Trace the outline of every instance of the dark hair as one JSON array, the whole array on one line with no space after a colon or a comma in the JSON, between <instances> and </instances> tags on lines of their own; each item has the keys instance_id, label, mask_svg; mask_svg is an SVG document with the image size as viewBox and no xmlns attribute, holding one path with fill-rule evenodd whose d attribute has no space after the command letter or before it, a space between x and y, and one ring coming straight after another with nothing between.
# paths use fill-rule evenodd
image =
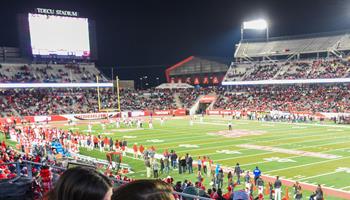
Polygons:
<instances>
[{"instance_id":1,"label":"dark hair","mask_svg":"<svg viewBox=\"0 0 350 200\"><path fill-rule=\"evenodd\" d=\"M85 199L94 200L103 200L103 199L108 191L112 186L111 182L105 175L101 174L93 169L89 168L75 167L77 168L71 168L65 171L56 184L53 190L49 192L48 196L48 200L87 200Z\"/></svg>"},{"instance_id":2,"label":"dark hair","mask_svg":"<svg viewBox=\"0 0 350 200\"><path fill-rule=\"evenodd\" d=\"M168 184L160 180L138 180L131 182L121 186L113 192L112 200L166 200L173 200L175 199L172 193L172 187Z\"/></svg>"}]
</instances>

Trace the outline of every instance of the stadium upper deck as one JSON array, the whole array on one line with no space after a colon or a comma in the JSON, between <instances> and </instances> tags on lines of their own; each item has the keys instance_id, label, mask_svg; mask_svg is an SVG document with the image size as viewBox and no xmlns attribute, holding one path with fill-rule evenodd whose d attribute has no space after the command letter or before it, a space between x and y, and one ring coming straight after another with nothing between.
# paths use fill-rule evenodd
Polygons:
<instances>
[{"instance_id":1,"label":"stadium upper deck","mask_svg":"<svg viewBox=\"0 0 350 200\"><path fill-rule=\"evenodd\" d=\"M68 83L72 82L77 83L92 82L96 82L96 76L99 76L101 82L106 82L109 80L104 76L103 76L93 63L65 64L39 64L17 63L0 63L0 83L43 83L41 82L49 83Z\"/></svg>"},{"instance_id":2,"label":"stadium upper deck","mask_svg":"<svg viewBox=\"0 0 350 200\"><path fill-rule=\"evenodd\" d=\"M261 41L243 40L238 44L234 55L236 59L246 59L248 60L266 57L268 58L280 56L286 58L290 58L294 56L299 56L303 54L307 54L328 53L338 56L344 55L344 52L350 51L350 37L349 33L329 33L327 34L322 34L310 35L287 37L270 38L269 41Z\"/></svg>"}]
</instances>

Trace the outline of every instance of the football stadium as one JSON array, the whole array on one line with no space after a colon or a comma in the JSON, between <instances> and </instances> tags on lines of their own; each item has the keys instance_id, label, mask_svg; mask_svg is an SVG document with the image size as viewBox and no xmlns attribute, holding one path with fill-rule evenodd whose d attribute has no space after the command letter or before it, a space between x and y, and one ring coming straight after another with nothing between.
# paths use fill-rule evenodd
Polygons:
<instances>
[{"instance_id":1,"label":"football stadium","mask_svg":"<svg viewBox=\"0 0 350 200\"><path fill-rule=\"evenodd\" d=\"M211 0L166 2L155 0L147 3L141 2L88 3L65 1L53 3L8 3L8 10L2 10L3 20L0 41L0 200L18 200L36 199L61 200L81 199L102 200L136 199L145 200L181 200L198 199L202 200L295 199L325 200L350 199L350 36L348 14L349 2L340 0L329 2L320 0L309 2L287 0L283 6L280 1L246 1ZM330 13L327 20L322 14L325 10Z\"/></svg>"}]
</instances>

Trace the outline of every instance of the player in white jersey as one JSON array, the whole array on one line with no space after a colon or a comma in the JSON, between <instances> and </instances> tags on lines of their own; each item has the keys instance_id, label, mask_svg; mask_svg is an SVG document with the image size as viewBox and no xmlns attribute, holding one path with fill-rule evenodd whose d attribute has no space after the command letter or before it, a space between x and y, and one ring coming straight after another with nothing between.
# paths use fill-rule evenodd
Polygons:
<instances>
[{"instance_id":1,"label":"player in white jersey","mask_svg":"<svg viewBox=\"0 0 350 200\"><path fill-rule=\"evenodd\" d=\"M89 122L88 127L88 132L91 133L92 131L92 126L91 122Z\"/></svg>"},{"instance_id":2,"label":"player in white jersey","mask_svg":"<svg viewBox=\"0 0 350 200\"><path fill-rule=\"evenodd\" d=\"M160 125L163 126L164 122L164 118L162 116L160 119Z\"/></svg>"},{"instance_id":3,"label":"player in white jersey","mask_svg":"<svg viewBox=\"0 0 350 200\"><path fill-rule=\"evenodd\" d=\"M192 125L193 127L193 119L194 118L190 117L190 123L189 121L191 127Z\"/></svg>"},{"instance_id":4,"label":"player in white jersey","mask_svg":"<svg viewBox=\"0 0 350 200\"><path fill-rule=\"evenodd\" d=\"M149 122L149 128L152 129L153 129L153 124L151 119Z\"/></svg>"},{"instance_id":5,"label":"player in white jersey","mask_svg":"<svg viewBox=\"0 0 350 200\"><path fill-rule=\"evenodd\" d=\"M102 130L104 131L106 128L106 124L105 126L104 122L102 122L101 125Z\"/></svg>"},{"instance_id":6,"label":"player in white jersey","mask_svg":"<svg viewBox=\"0 0 350 200\"><path fill-rule=\"evenodd\" d=\"M137 128L141 128L141 120L139 118L136 123L137 127Z\"/></svg>"},{"instance_id":7,"label":"player in white jersey","mask_svg":"<svg viewBox=\"0 0 350 200\"><path fill-rule=\"evenodd\" d=\"M201 114L200 119L200 123L203 123L203 120L204 118Z\"/></svg>"},{"instance_id":8,"label":"player in white jersey","mask_svg":"<svg viewBox=\"0 0 350 200\"><path fill-rule=\"evenodd\" d=\"M120 122L118 118L116 121L116 128L120 128Z\"/></svg>"}]
</instances>

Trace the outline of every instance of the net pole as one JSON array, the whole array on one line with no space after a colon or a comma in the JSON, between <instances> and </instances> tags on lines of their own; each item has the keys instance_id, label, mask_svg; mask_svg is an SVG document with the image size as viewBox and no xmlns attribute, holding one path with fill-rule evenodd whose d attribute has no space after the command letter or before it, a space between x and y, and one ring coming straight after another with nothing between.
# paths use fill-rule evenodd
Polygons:
<instances>
[{"instance_id":1,"label":"net pole","mask_svg":"<svg viewBox=\"0 0 350 200\"><path fill-rule=\"evenodd\" d=\"M100 112L101 108L100 96L99 85L99 79L97 74L96 76L97 87L98 101L98 109Z\"/></svg>"},{"instance_id":2,"label":"net pole","mask_svg":"<svg viewBox=\"0 0 350 200\"><path fill-rule=\"evenodd\" d=\"M119 85L119 80L118 76L116 76L116 80L117 90L117 99L118 103L117 101L118 105L118 111L120 112L121 111L120 104L120 100Z\"/></svg>"}]
</instances>

